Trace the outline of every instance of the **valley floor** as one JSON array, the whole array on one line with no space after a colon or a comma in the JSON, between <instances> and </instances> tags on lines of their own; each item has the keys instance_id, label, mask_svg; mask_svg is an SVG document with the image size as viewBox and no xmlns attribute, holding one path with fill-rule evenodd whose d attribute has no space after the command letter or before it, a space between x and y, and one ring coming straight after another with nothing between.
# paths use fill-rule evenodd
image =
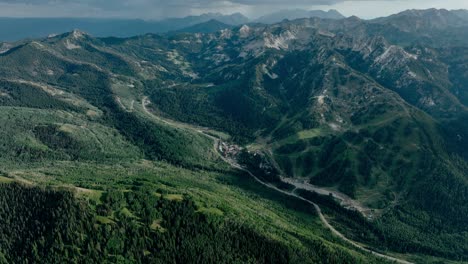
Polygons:
<instances>
[{"instance_id":1,"label":"valley floor","mask_svg":"<svg viewBox=\"0 0 468 264\"><path fill-rule=\"evenodd\" d=\"M330 230L333 234L353 246L363 251L385 259L391 261L404 264L413 263L402 259L390 256L371 250L360 244L347 238L333 227L327 220L323 214L320 208L317 204L294 193L294 191L288 191L282 190L270 184L264 182L247 169L238 164L235 160L225 156L217 150L220 148L218 147L222 142L219 138L212 136L213 132L206 128L193 126L194 125L179 122L163 118L154 114L145 107L151 102L145 96L142 101L142 107L146 113L167 124L180 128L189 129L202 134L214 141L215 151L219 154L221 159L231 166L231 167L245 172L253 178L258 183L279 193L296 198L312 205L315 209L323 225ZM316 187L306 183L302 183L290 178L283 178L282 180L286 183L294 185L297 189L301 189L315 192L319 194L326 195L333 194L333 196L341 202L342 206L350 208L356 209L361 213L368 217L372 217L372 209L364 207L355 201L345 195L338 192L327 189Z\"/></svg>"}]
</instances>

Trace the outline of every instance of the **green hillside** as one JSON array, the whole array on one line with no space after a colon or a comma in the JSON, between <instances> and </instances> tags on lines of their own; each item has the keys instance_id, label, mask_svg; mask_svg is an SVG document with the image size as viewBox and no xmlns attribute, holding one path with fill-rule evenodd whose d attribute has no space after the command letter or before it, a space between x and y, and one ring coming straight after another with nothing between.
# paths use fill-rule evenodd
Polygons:
<instances>
[{"instance_id":1,"label":"green hillside","mask_svg":"<svg viewBox=\"0 0 468 264\"><path fill-rule=\"evenodd\" d=\"M390 256L418 263L458 262L468 261L467 198L468 191L466 75L466 45L454 38L444 40L459 48L441 48L439 37L423 44L420 37L434 34L432 22L424 20L418 32L405 31L406 20L419 21L423 18L404 15L405 21L384 20L362 21L355 18L340 20L303 19L272 25L243 26L205 34L146 35L129 38L94 38L79 30L43 39L13 43L0 56L0 232L0 263L54 263L66 261L82 263L368 263L391 261ZM450 14L442 14L449 16L437 29L444 28L449 36L465 25ZM412 38L395 38L403 30Z\"/></svg>"},{"instance_id":2,"label":"green hillside","mask_svg":"<svg viewBox=\"0 0 468 264\"><path fill-rule=\"evenodd\" d=\"M81 39L81 33L75 32L43 41L22 44L0 56L1 78L1 164L2 236L0 247L2 261L18 263L34 262L53 263L66 261L106 263L113 263L125 260L134 263L157 263L175 260L181 263L197 258L199 262L252 263L290 262L294 263L315 262L325 259L339 263L378 261L367 253L360 252L336 238L331 237L318 219L313 208L292 198L282 197L267 189L256 186L249 177L230 170L215 153L212 140L191 130L168 124L146 109L143 85L146 76L127 57L108 50L101 41L89 38ZM200 250L212 253L200 255ZM31 67L19 65L18 60ZM77 41L72 46L68 41Z\"/></svg>"}]
</instances>

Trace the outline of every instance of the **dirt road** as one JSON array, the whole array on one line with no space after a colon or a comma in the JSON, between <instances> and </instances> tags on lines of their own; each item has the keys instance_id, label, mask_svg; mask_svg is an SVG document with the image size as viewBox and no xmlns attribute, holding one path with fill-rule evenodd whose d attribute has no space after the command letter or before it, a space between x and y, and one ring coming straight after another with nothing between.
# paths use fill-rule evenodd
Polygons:
<instances>
[{"instance_id":1,"label":"dirt road","mask_svg":"<svg viewBox=\"0 0 468 264\"><path fill-rule=\"evenodd\" d=\"M406 264L410 264L412 263L404 260L396 258L386 255L370 250L355 242L347 238L333 227L324 216L320 208L317 204L306 199L294 193L288 191L282 190L270 184L263 182L252 173L248 170L242 167L233 161L222 157L223 160L228 163L233 167L237 169L241 170L249 174L256 181L264 186L286 195L291 196L310 204L314 207L318 214L320 219L325 226L334 234L339 237L346 242L361 250L376 256L398 263Z\"/></svg>"}]
</instances>

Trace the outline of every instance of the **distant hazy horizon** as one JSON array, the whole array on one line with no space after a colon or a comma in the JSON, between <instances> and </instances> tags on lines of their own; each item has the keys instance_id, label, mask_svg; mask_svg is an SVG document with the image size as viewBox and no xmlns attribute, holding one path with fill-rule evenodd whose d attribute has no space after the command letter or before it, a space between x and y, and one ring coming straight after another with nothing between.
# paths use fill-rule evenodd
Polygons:
<instances>
[{"instance_id":1,"label":"distant hazy horizon","mask_svg":"<svg viewBox=\"0 0 468 264\"><path fill-rule=\"evenodd\" d=\"M335 9L346 16L354 15L366 19L389 15L409 9L426 9L430 8L447 9L468 9L468 1L452 0L362 0L358 1L352 0L290 0L286 6L283 1L275 0L237 0L225 1L203 0L175 0L171 1L151 0L128 1L122 0L102 0L98 1L88 0L73 1L69 0L58 0L54 1L44 0L0 0L0 17L54 17L121 18L139 18L149 20L157 20L172 17L182 17L190 15L198 15L210 12L217 12L228 14L239 12L250 18L254 19L266 14L285 9L327 10Z\"/></svg>"}]
</instances>

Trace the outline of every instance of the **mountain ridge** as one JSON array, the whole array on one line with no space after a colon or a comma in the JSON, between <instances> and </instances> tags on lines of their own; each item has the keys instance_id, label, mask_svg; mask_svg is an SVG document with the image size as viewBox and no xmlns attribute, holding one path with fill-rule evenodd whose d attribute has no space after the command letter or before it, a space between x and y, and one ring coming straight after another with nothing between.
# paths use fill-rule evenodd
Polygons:
<instances>
[{"instance_id":1,"label":"mountain ridge","mask_svg":"<svg viewBox=\"0 0 468 264\"><path fill-rule=\"evenodd\" d=\"M253 20L253 22L271 24L280 22L285 19L292 20L304 18L316 17L326 19L341 19L346 18L336 10L333 9L328 11L316 10L290 9L288 10L283 10L272 13L258 18Z\"/></svg>"},{"instance_id":2,"label":"mountain ridge","mask_svg":"<svg viewBox=\"0 0 468 264\"><path fill-rule=\"evenodd\" d=\"M232 25L230 25L214 19L209 20L209 21L198 24L178 30L173 32L169 32L170 34L179 33L212 33L223 30L224 29L229 29L235 27Z\"/></svg>"},{"instance_id":3,"label":"mountain ridge","mask_svg":"<svg viewBox=\"0 0 468 264\"><path fill-rule=\"evenodd\" d=\"M13 41L28 38L36 38L69 31L78 28L91 34L97 37L129 37L149 33L161 33L178 30L214 19L218 20L223 23L236 25L249 22L247 18L239 13L235 13L231 15L224 15L217 13L210 13L198 16L191 16L183 18L173 18L156 21L133 19L125 19L71 18L0 18L0 40Z\"/></svg>"}]
</instances>

